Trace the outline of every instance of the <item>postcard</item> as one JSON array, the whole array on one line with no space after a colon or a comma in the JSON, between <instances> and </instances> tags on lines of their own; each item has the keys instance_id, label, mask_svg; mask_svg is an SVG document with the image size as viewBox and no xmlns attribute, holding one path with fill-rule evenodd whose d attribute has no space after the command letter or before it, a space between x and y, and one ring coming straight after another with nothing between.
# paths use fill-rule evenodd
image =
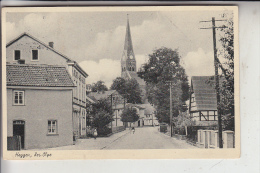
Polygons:
<instances>
[{"instance_id":1,"label":"postcard","mask_svg":"<svg viewBox=\"0 0 260 173\"><path fill-rule=\"evenodd\" d=\"M204 159L240 158L239 71L238 22L238 6L143 6L123 7L7 7L2 9L2 81L3 105L3 158L7 160L52 160L75 159Z\"/></svg>"}]
</instances>

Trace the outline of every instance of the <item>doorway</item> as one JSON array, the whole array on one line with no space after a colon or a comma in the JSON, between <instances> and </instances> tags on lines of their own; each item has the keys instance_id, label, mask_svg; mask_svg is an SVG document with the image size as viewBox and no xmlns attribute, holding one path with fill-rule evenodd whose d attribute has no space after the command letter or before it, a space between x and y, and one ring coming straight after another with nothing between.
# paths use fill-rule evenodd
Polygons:
<instances>
[{"instance_id":1,"label":"doorway","mask_svg":"<svg viewBox=\"0 0 260 173\"><path fill-rule=\"evenodd\" d=\"M13 121L13 136L21 136L21 148L24 149L24 144L25 130L24 131L25 127L25 121L19 120L15 120L17 121Z\"/></svg>"},{"instance_id":2,"label":"doorway","mask_svg":"<svg viewBox=\"0 0 260 173\"><path fill-rule=\"evenodd\" d=\"M140 127L140 119L138 122L138 127Z\"/></svg>"}]
</instances>

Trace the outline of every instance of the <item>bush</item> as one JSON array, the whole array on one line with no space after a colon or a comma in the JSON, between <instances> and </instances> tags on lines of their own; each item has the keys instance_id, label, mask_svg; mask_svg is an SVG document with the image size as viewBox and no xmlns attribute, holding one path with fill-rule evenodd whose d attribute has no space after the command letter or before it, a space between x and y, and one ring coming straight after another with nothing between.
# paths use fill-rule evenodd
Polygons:
<instances>
[{"instance_id":1,"label":"bush","mask_svg":"<svg viewBox=\"0 0 260 173\"><path fill-rule=\"evenodd\" d=\"M105 136L111 134L112 132L111 128L110 128L106 126L102 127L104 128L99 128L97 129L98 135L99 136Z\"/></svg>"}]
</instances>

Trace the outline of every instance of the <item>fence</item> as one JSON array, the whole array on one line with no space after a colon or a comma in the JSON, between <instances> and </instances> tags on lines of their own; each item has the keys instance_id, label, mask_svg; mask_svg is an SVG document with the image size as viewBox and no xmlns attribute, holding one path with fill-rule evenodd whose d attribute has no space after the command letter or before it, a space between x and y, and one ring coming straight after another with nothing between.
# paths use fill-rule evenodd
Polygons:
<instances>
[{"instance_id":1,"label":"fence","mask_svg":"<svg viewBox=\"0 0 260 173\"><path fill-rule=\"evenodd\" d=\"M12 137L7 137L7 150L21 150L21 136L10 136Z\"/></svg>"},{"instance_id":2,"label":"fence","mask_svg":"<svg viewBox=\"0 0 260 173\"><path fill-rule=\"evenodd\" d=\"M187 139L191 142L195 144L198 140L199 139L201 139L201 133L198 134L198 130L216 130L217 128L217 126L188 126L187 129Z\"/></svg>"},{"instance_id":3,"label":"fence","mask_svg":"<svg viewBox=\"0 0 260 173\"><path fill-rule=\"evenodd\" d=\"M204 148L218 148L219 146L219 144L217 126L187 126L189 127L184 127L176 128L176 126L173 130L173 134L182 139L183 139L185 136L188 141L193 143L194 144L198 144L198 146L200 146ZM222 133L223 139L223 148L233 148L235 147L235 143L234 132L232 131L223 131L223 135Z\"/></svg>"},{"instance_id":4,"label":"fence","mask_svg":"<svg viewBox=\"0 0 260 173\"><path fill-rule=\"evenodd\" d=\"M198 130L198 141L197 143L204 148L218 148L219 146L219 142L218 131L212 130ZM223 148L234 148L235 146L234 132L232 131L224 131L222 132Z\"/></svg>"},{"instance_id":5,"label":"fence","mask_svg":"<svg viewBox=\"0 0 260 173\"><path fill-rule=\"evenodd\" d=\"M162 123L161 123L159 127L159 131L165 133L168 131L170 131L169 126L169 125Z\"/></svg>"}]
</instances>

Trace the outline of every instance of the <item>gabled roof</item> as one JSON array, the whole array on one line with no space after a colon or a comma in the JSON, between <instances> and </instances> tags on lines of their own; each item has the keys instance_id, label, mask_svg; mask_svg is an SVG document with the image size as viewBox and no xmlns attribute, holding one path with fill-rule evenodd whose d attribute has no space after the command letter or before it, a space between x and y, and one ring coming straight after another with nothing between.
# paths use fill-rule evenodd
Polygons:
<instances>
[{"instance_id":1,"label":"gabled roof","mask_svg":"<svg viewBox=\"0 0 260 173\"><path fill-rule=\"evenodd\" d=\"M146 108L142 105L144 104L138 104L128 103L127 102L126 107L135 107L139 109L144 109Z\"/></svg>"},{"instance_id":2,"label":"gabled roof","mask_svg":"<svg viewBox=\"0 0 260 173\"><path fill-rule=\"evenodd\" d=\"M26 36L41 44L52 51L56 53L62 57L67 60L67 62L73 63L78 70L86 77L89 75L80 67L76 61L74 61L63 54L59 52L53 48L41 41L36 38L25 32L25 33L22 34L8 43L6 46L6 48L8 47L23 37Z\"/></svg>"},{"instance_id":3,"label":"gabled roof","mask_svg":"<svg viewBox=\"0 0 260 173\"><path fill-rule=\"evenodd\" d=\"M45 65L19 64L7 64L6 67L6 78L7 86L25 86L46 87L74 87L74 84L69 74L64 66L50 65Z\"/></svg>"},{"instance_id":4,"label":"gabled roof","mask_svg":"<svg viewBox=\"0 0 260 173\"><path fill-rule=\"evenodd\" d=\"M92 96L86 96L86 99L92 104L98 101Z\"/></svg>"},{"instance_id":5,"label":"gabled roof","mask_svg":"<svg viewBox=\"0 0 260 173\"><path fill-rule=\"evenodd\" d=\"M195 99L197 110L217 110L217 102L215 86L215 80L213 76L192 76L191 79L191 88L192 92L194 92Z\"/></svg>"},{"instance_id":6,"label":"gabled roof","mask_svg":"<svg viewBox=\"0 0 260 173\"><path fill-rule=\"evenodd\" d=\"M99 92L90 92L88 95L88 97L93 98L97 99L95 100L105 99L109 97L113 94L120 94L115 90L108 90L110 91L106 91L102 92L103 91Z\"/></svg>"}]
</instances>

